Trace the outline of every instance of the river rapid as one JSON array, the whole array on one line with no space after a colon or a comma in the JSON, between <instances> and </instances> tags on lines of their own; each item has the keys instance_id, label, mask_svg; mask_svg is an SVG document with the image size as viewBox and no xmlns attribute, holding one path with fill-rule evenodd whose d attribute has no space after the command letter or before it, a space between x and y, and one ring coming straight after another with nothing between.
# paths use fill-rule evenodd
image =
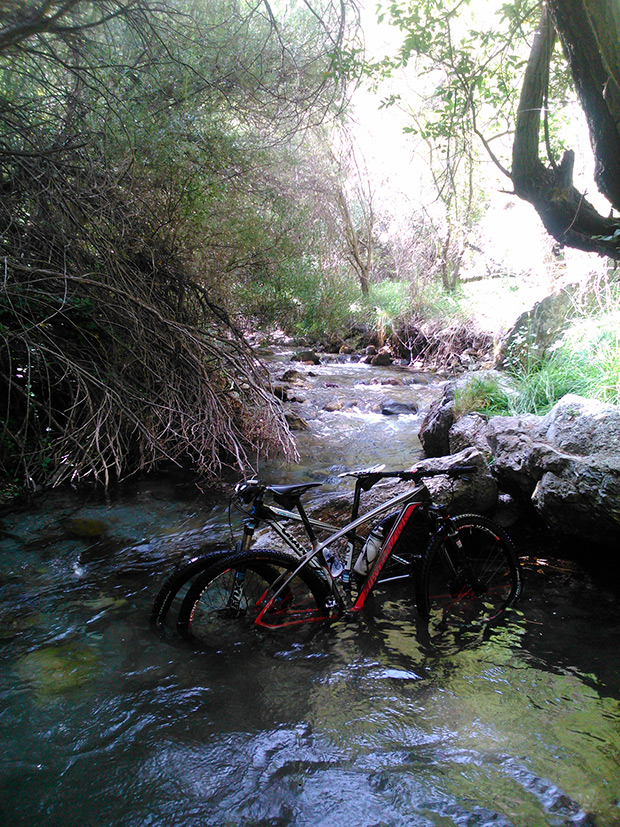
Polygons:
<instances>
[{"instance_id":1,"label":"river rapid","mask_svg":"<svg viewBox=\"0 0 620 827\"><path fill-rule=\"evenodd\" d=\"M148 624L150 606L166 573L199 549L226 544L240 523L224 495L198 491L191 479L170 476L127 484L107 496L52 492L28 508L3 515L0 530L0 824L16 827L193 826L296 827L544 827L616 827L620 822L620 596L604 582L570 562L545 559L544 549L519 548L526 561L525 594L510 621L487 634L450 634L429 642L405 585L376 596L368 612L329 626L274 634L250 631L218 652L198 651L169 628L155 631ZM424 410L441 390L441 380L395 369L336 363L314 367L295 365L304 375L292 405L310 426L297 434L300 462L264 464L259 471L270 481L325 480L325 490L344 491L352 486L337 473L382 462L395 468L410 466L421 453L417 433ZM380 413L383 397L417 403L420 413L390 417ZM291 366L289 353L271 360L276 377Z\"/></svg>"}]
</instances>

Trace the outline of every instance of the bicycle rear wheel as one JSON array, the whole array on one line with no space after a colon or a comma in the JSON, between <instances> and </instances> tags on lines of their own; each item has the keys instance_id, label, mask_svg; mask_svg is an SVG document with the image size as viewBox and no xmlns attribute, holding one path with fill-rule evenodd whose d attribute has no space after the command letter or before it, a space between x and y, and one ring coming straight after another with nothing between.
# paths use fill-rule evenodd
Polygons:
<instances>
[{"instance_id":1,"label":"bicycle rear wheel","mask_svg":"<svg viewBox=\"0 0 620 827\"><path fill-rule=\"evenodd\" d=\"M416 599L420 615L432 625L440 629L452 625L469 626L481 626L498 622L519 597L522 587L520 566L515 549L508 535L490 520L479 515L464 514L454 518L453 524L457 532L458 540L440 536L433 537L423 557L416 585Z\"/></svg>"},{"instance_id":2,"label":"bicycle rear wheel","mask_svg":"<svg viewBox=\"0 0 620 827\"><path fill-rule=\"evenodd\" d=\"M256 626L269 629L280 629L328 619L331 613L326 607L329 590L328 580L319 570L307 566L289 580L299 564L299 558L287 553L268 550L255 550L231 555L216 563L197 578L188 591L179 610L177 628L182 635L219 649L227 642L235 643L246 629Z\"/></svg>"}]
</instances>

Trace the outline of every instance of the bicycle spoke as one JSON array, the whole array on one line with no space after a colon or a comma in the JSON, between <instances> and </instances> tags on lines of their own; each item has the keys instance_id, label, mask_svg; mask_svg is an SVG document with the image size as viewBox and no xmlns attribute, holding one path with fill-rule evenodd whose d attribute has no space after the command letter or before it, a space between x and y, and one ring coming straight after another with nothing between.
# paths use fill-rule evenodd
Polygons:
<instances>
[{"instance_id":1,"label":"bicycle spoke","mask_svg":"<svg viewBox=\"0 0 620 827\"><path fill-rule=\"evenodd\" d=\"M452 545L449 539L443 540L437 539L430 544L422 568L418 604L421 612L434 626L461 625L483 625L496 621L517 598L521 587L518 563L511 543L505 534L500 534L490 522L482 517L468 515L454 519L454 523L458 532L458 547Z\"/></svg>"},{"instance_id":2,"label":"bicycle spoke","mask_svg":"<svg viewBox=\"0 0 620 827\"><path fill-rule=\"evenodd\" d=\"M330 616L324 607L327 586L313 572L305 571L294 574L299 559L283 553L265 550L238 554L231 557L202 576L187 593L179 612L178 627L182 634L218 648L237 639L247 631L257 627L276 629L324 620Z\"/></svg>"}]
</instances>

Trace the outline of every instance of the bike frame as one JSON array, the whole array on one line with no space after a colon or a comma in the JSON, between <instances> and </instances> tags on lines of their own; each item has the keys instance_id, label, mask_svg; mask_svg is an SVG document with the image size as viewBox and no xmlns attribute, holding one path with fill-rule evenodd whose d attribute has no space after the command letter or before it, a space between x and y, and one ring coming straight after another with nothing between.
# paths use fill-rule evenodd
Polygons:
<instances>
[{"instance_id":1,"label":"bike frame","mask_svg":"<svg viewBox=\"0 0 620 827\"><path fill-rule=\"evenodd\" d=\"M271 587L272 594L255 621L259 626L264 614L298 572L314 560L323 568L330 584L334 606L352 612L360 612L406 525L416 511L431 502L429 491L424 483L419 484L413 489L401 493L359 516L359 510L362 490L369 490L383 476L379 473L375 475L357 476L351 521L340 528L307 516L298 497L294 502L298 512L264 504L261 494L255 498L249 520L244 525L244 536L241 546L242 550L249 550L255 530L261 522L266 523L299 558L299 563L293 572L278 578ZM343 569L350 577L356 544L361 539L356 532L358 527L400 507L397 518L377 557L363 583L355 600L348 607L344 590L332 576L325 562L324 551L344 536L347 540L347 552ZM311 542L311 548L307 549L282 525L282 521L302 523ZM314 529L332 532L324 541L318 541Z\"/></svg>"}]
</instances>

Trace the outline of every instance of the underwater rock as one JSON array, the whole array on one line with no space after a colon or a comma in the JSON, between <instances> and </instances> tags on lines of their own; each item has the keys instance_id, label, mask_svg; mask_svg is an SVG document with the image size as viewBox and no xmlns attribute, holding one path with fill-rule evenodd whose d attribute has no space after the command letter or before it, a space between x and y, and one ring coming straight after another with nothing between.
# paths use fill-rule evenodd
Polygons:
<instances>
[{"instance_id":1,"label":"underwater rock","mask_svg":"<svg viewBox=\"0 0 620 827\"><path fill-rule=\"evenodd\" d=\"M17 663L15 669L20 677L31 684L37 697L41 701L49 700L58 695L84 685L93 679L99 671L99 654L92 648L76 642L66 642L58 645L46 646L26 654Z\"/></svg>"},{"instance_id":2,"label":"underwater rock","mask_svg":"<svg viewBox=\"0 0 620 827\"><path fill-rule=\"evenodd\" d=\"M108 533L109 527L107 523L100 519L92 517L75 517L62 520L62 528L68 536L83 539L95 539L103 537Z\"/></svg>"}]
</instances>

